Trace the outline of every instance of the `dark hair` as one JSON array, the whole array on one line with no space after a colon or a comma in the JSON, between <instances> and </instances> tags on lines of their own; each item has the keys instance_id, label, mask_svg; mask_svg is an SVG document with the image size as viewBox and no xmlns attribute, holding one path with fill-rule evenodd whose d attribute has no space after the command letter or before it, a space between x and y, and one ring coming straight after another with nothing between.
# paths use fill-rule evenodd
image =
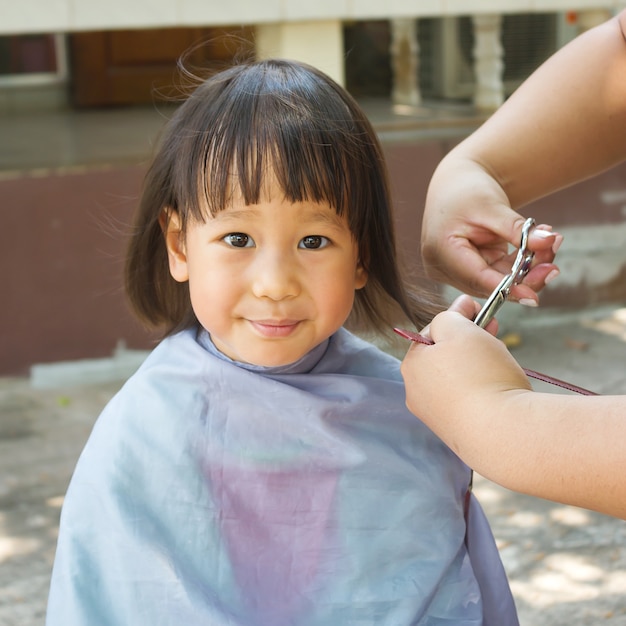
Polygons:
<instances>
[{"instance_id":1,"label":"dark hair","mask_svg":"<svg viewBox=\"0 0 626 626\"><path fill-rule=\"evenodd\" d=\"M234 179L246 204L256 204L262 199L265 174L272 171L288 202L308 201L329 203L340 215L346 215L359 249L360 260L368 273L367 286L357 291L349 324L364 330L387 330L405 317L419 328L429 321L436 310L433 300L419 296L404 285L398 268L386 170L382 150L370 122L351 96L327 76L309 65L285 60L262 60L237 65L211 76L179 107L165 129L159 147L144 181L144 189L131 235L126 264L126 290L137 315L152 326L164 326L167 334L198 323L191 307L187 283L178 283L170 276L164 237L158 218L169 208L178 212L183 232L189 220L203 220L228 206Z\"/></svg>"}]
</instances>

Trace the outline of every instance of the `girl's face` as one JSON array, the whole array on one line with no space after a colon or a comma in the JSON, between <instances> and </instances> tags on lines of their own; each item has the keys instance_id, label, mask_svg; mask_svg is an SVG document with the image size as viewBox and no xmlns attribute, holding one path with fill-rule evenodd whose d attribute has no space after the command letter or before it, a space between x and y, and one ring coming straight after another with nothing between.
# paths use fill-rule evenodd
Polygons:
<instances>
[{"instance_id":1,"label":"girl's face","mask_svg":"<svg viewBox=\"0 0 626 626\"><path fill-rule=\"evenodd\" d=\"M278 189L272 198L248 207L238 202L203 222L191 222L183 235L176 212L171 215L166 233L170 270L174 279L181 282L188 281L193 310L219 350L233 360L264 366L279 366L295 362L341 327L349 315L352 308L356 290L365 286L367 275L359 260L357 244L350 231L345 217L339 217L329 205L306 202L289 203L283 200Z\"/></svg>"}]
</instances>

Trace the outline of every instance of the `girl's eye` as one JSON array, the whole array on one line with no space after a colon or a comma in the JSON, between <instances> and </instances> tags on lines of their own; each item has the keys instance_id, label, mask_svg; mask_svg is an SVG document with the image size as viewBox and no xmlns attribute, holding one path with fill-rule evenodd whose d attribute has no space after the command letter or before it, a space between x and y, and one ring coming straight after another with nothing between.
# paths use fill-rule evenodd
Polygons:
<instances>
[{"instance_id":1,"label":"girl's eye","mask_svg":"<svg viewBox=\"0 0 626 626\"><path fill-rule=\"evenodd\" d=\"M302 238L298 247L306 249L318 249L326 247L330 242L326 237L323 236L313 235Z\"/></svg>"},{"instance_id":2,"label":"girl's eye","mask_svg":"<svg viewBox=\"0 0 626 626\"><path fill-rule=\"evenodd\" d=\"M250 247L254 247L254 240L248 235L244 233L230 233L223 237L223 241L229 245L233 247L243 248Z\"/></svg>"}]
</instances>

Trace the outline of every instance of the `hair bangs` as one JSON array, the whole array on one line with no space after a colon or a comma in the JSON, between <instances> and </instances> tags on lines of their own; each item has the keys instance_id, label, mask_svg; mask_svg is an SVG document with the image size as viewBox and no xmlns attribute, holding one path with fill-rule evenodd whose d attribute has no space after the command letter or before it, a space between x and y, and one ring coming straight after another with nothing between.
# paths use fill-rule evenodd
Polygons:
<instances>
[{"instance_id":1,"label":"hair bangs","mask_svg":"<svg viewBox=\"0 0 626 626\"><path fill-rule=\"evenodd\" d=\"M354 202L354 192L371 178L371 163L365 157L362 142L369 142L369 135L347 102L337 97L326 80L321 80L312 72L294 72L294 68L275 62L266 66L264 72L242 70L214 101L213 110L205 112L196 133L197 140L188 153L187 173L194 177L191 187L197 190L197 198L191 201L192 215L197 218L213 215L240 199L247 205L256 204L269 196L271 190L278 186L286 201L327 203L341 215L350 213L348 205ZM282 74L286 72L294 75L285 80Z\"/></svg>"}]
</instances>

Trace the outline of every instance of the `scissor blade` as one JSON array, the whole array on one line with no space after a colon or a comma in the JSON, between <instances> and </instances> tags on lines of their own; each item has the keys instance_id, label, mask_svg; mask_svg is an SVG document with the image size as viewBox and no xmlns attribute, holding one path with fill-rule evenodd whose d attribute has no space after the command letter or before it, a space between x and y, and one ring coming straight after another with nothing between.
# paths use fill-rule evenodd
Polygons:
<instances>
[{"instance_id":1,"label":"scissor blade","mask_svg":"<svg viewBox=\"0 0 626 626\"><path fill-rule=\"evenodd\" d=\"M505 302L508 295L507 283L510 277L506 277L498 286L487 300L475 318L474 323L482 328L485 328Z\"/></svg>"}]
</instances>

